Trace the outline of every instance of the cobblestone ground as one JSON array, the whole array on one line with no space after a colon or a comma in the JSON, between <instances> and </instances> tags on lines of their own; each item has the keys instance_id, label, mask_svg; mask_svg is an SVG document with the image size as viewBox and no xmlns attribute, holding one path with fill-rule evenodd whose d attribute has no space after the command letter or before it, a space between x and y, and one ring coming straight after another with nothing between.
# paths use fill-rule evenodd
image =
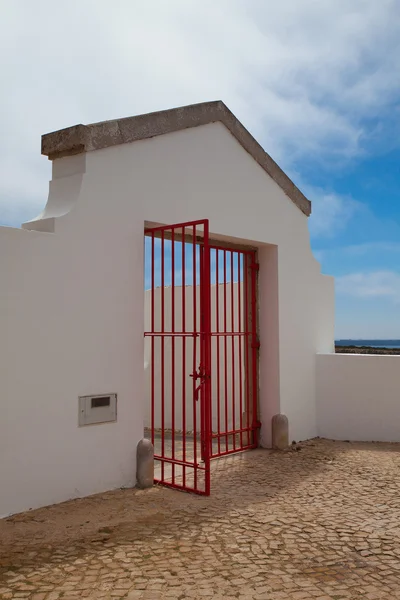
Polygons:
<instances>
[{"instance_id":1,"label":"cobblestone ground","mask_svg":"<svg viewBox=\"0 0 400 600\"><path fill-rule=\"evenodd\" d=\"M400 445L338 443L314 440L285 453L275 453L259 450L215 461L212 474L212 497L206 498L157 487L145 491L121 490L34 511L0 521L0 599L63 600L77 598L136 599L193 598L283 600L400 599Z\"/></svg>"}]
</instances>

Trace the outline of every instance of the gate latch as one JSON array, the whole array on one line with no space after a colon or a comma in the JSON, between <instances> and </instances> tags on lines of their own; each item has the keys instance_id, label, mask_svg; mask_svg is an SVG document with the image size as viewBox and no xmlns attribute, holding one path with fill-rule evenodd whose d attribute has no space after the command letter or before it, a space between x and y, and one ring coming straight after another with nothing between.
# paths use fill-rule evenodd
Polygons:
<instances>
[{"instance_id":1,"label":"gate latch","mask_svg":"<svg viewBox=\"0 0 400 600\"><path fill-rule=\"evenodd\" d=\"M200 379L203 381L210 378L210 376L206 374L206 373L203 366L200 363L198 371L196 370L191 374L189 375L195 380Z\"/></svg>"}]
</instances>

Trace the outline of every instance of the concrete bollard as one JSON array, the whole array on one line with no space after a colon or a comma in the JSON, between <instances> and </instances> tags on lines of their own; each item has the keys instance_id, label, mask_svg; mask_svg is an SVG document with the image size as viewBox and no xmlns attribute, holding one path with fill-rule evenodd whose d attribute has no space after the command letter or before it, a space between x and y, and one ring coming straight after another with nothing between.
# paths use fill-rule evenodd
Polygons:
<instances>
[{"instance_id":1,"label":"concrete bollard","mask_svg":"<svg viewBox=\"0 0 400 600\"><path fill-rule=\"evenodd\" d=\"M137 445L137 471L136 475L137 483L137 487L143 489L152 487L154 482L154 447L150 440L146 439L141 439Z\"/></svg>"},{"instance_id":2,"label":"concrete bollard","mask_svg":"<svg viewBox=\"0 0 400 600\"><path fill-rule=\"evenodd\" d=\"M282 414L277 414L272 417L272 449L283 450L289 447L289 439L288 420L286 416Z\"/></svg>"}]
</instances>

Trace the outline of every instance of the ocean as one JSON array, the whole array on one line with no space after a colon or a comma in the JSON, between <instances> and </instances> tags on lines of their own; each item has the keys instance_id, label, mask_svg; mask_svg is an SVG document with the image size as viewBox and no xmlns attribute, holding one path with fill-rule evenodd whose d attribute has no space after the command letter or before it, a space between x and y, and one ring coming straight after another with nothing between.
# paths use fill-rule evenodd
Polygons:
<instances>
[{"instance_id":1,"label":"ocean","mask_svg":"<svg viewBox=\"0 0 400 600\"><path fill-rule=\"evenodd\" d=\"M337 346L351 346L360 347L365 346L377 348L400 348L400 340L396 339L392 340L379 340L377 339L373 340L369 339L364 340L348 339L342 339L334 341Z\"/></svg>"}]
</instances>

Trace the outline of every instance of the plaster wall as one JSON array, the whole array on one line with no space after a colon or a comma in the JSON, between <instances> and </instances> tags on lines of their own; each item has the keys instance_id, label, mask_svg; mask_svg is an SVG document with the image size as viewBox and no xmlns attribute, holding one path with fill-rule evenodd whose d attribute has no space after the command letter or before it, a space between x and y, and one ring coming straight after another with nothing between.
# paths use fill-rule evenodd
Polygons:
<instances>
[{"instance_id":1,"label":"plaster wall","mask_svg":"<svg viewBox=\"0 0 400 600\"><path fill-rule=\"evenodd\" d=\"M365 441L400 442L400 404L399 400L400 378L400 356L335 354L317 356L317 404L318 434L322 437L340 440Z\"/></svg>"}]
</instances>

